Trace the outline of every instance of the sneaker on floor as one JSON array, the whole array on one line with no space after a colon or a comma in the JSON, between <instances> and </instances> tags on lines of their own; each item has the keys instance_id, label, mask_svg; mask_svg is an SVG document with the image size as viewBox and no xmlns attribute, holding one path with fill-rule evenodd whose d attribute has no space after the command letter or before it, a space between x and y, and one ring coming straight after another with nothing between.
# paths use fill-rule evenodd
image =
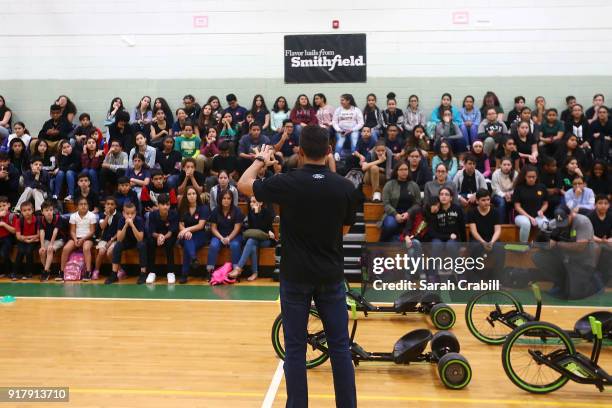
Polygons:
<instances>
[{"instance_id":1,"label":"sneaker on floor","mask_svg":"<svg viewBox=\"0 0 612 408\"><path fill-rule=\"evenodd\" d=\"M99 275L100 273L98 269L94 269L91 276L91 280L97 280L99 279Z\"/></svg>"},{"instance_id":2,"label":"sneaker on floor","mask_svg":"<svg viewBox=\"0 0 612 408\"><path fill-rule=\"evenodd\" d=\"M380 202L382 201L382 197L380 192L374 192L373 195L372 201L375 202Z\"/></svg>"},{"instance_id":3,"label":"sneaker on floor","mask_svg":"<svg viewBox=\"0 0 612 408\"><path fill-rule=\"evenodd\" d=\"M2 273L0 273L0 278L2 278L6 277L6 274Z\"/></svg>"},{"instance_id":4,"label":"sneaker on floor","mask_svg":"<svg viewBox=\"0 0 612 408\"><path fill-rule=\"evenodd\" d=\"M20 279L20 278L17 274L13 273L10 274L10 278L12 281L16 281Z\"/></svg>"},{"instance_id":5,"label":"sneaker on floor","mask_svg":"<svg viewBox=\"0 0 612 408\"><path fill-rule=\"evenodd\" d=\"M137 282L138 285L144 284L145 283L147 279L147 275L145 273L141 272L138 277Z\"/></svg>"},{"instance_id":6,"label":"sneaker on floor","mask_svg":"<svg viewBox=\"0 0 612 408\"><path fill-rule=\"evenodd\" d=\"M118 280L122 280L127 278L127 274L124 269L119 269L118 273L117 271L117 276Z\"/></svg>"},{"instance_id":7,"label":"sneaker on floor","mask_svg":"<svg viewBox=\"0 0 612 408\"><path fill-rule=\"evenodd\" d=\"M71 195L67 195L64 199L65 203L66 202L72 201L72 197Z\"/></svg>"},{"instance_id":8,"label":"sneaker on floor","mask_svg":"<svg viewBox=\"0 0 612 408\"><path fill-rule=\"evenodd\" d=\"M65 280L63 278L63 272L59 272L58 276L56 276L54 280L57 281L61 281Z\"/></svg>"},{"instance_id":9,"label":"sneaker on floor","mask_svg":"<svg viewBox=\"0 0 612 408\"><path fill-rule=\"evenodd\" d=\"M86 282L90 281L91 277L91 272L84 271L86 272L83 274L82 281Z\"/></svg>"},{"instance_id":10,"label":"sneaker on floor","mask_svg":"<svg viewBox=\"0 0 612 408\"><path fill-rule=\"evenodd\" d=\"M146 279L146 283L149 284L151 284L155 282L156 278L156 274L152 272L151 272L147 275Z\"/></svg>"},{"instance_id":11,"label":"sneaker on floor","mask_svg":"<svg viewBox=\"0 0 612 408\"><path fill-rule=\"evenodd\" d=\"M335 154L334 152L334 158L336 162L337 160L337 162L341 160L341 158L340 154L336 152Z\"/></svg>"},{"instance_id":12,"label":"sneaker on floor","mask_svg":"<svg viewBox=\"0 0 612 408\"><path fill-rule=\"evenodd\" d=\"M179 277L179 284L186 284L188 281L188 277L186 273L181 273Z\"/></svg>"},{"instance_id":13,"label":"sneaker on floor","mask_svg":"<svg viewBox=\"0 0 612 408\"><path fill-rule=\"evenodd\" d=\"M40 281L42 282L47 281L49 280L50 274L49 272L45 271L43 271L41 275Z\"/></svg>"},{"instance_id":14,"label":"sneaker on floor","mask_svg":"<svg viewBox=\"0 0 612 408\"><path fill-rule=\"evenodd\" d=\"M25 274L21 276L21 280L27 280L31 278L33 276L26 274Z\"/></svg>"},{"instance_id":15,"label":"sneaker on floor","mask_svg":"<svg viewBox=\"0 0 612 408\"><path fill-rule=\"evenodd\" d=\"M174 273L169 273L168 272L167 277L168 284L174 284L176 282L176 278Z\"/></svg>"},{"instance_id":16,"label":"sneaker on floor","mask_svg":"<svg viewBox=\"0 0 612 408\"><path fill-rule=\"evenodd\" d=\"M116 273L113 272L105 281L105 284L112 284L118 282L119 280Z\"/></svg>"}]
</instances>

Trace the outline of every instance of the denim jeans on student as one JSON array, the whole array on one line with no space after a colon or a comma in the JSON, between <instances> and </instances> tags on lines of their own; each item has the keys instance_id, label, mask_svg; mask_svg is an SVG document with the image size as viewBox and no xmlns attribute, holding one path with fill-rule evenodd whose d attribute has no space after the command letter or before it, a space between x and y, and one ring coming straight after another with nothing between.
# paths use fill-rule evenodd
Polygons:
<instances>
[{"instance_id":1,"label":"denim jeans on student","mask_svg":"<svg viewBox=\"0 0 612 408\"><path fill-rule=\"evenodd\" d=\"M360 133L359 131L352 131L348 137L350 137L350 148L345 148L345 144L347 136L342 133L338 132L336 134L336 141L335 152L339 154L343 157L347 157L355 151L358 139L359 139Z\"/></svg>"},{"instance_id":2,"label":"denim jeans on student","mask_svg":"<svg viewBox=\"0 0 612 408\"><path fill-rule=\"evenodd\" d=\"M379 137L381 136L381 130L376 128L372 128L371 131L371 137L374 142L377 142Z\"/></svg>"},{"instance_id":3,"label":"denim jeans on student","mask_svg":"<svg viewBox=\"0 0 612 408\"><path fill-rule=\"evenodd\" d=\"M12 271L12 262L10 256L11 251L13 244L13 237L10 235L0 239L0 259L3 261L0 265L0 274L10 274Z\"/></svg>"},{"instance_id":4,"label":"denim jeans on student","mask_svg":"<svg viewBox=\"0 0 612 408\"><path fill-rule=\"evenodd\" d=\"M212 237L209 247L207 264L210 268L210 266L215 266L217 261L218 255L222 247L225 246L221 242L217 237ZM241 256L241 252L242 236L238 235L230 241L229 246L231 253L231 261L233 266L237 266Z\"/></svg>"},{"instance_id":5,"label":"denim jeans on student","mask_svg":"<svg viewBox=\"0 0 612 408\"><path fill-rule=\"evenodd\" d=\"M504 224L507 222L508 216L509 205L506 201L504 197L494 194L493 197L493 203L495 207L495 210L499 218L500 223Z\"/></svg>"},{"instance_id":6,"label":"denim jeans on student","mask_svg":"<svg viewBox=\"0 0 612 408\"><path fill-rule=\"evenodd\" d=\"M519 238L520 242L528 242L529 237L532 226L529 218L523 215L517 215L515 218L515 223L519 228ZM539 216L535 218L536 220L537 228L542 229L548 221L547 217L539 217Z\"/></svg>"},{"instance_id":7,"label":"denim jeans on student","mask_svg":"<svg viewBox=\"0 0 612 408\"><path fill-rule=\"evenodd\" d=\"M304 408L308 406L308 392L306 368L307 328L311 303L314 298L318 312L323 323L332 366L336 403L337 407L348 408L357 406L354 369L349 346L348 317L344 282L322 285L316 285L305 283L298 283L287 281L281 275L280 290L281 309L285 344L285 357L284 366L287 394L287 401L286 406L292 408Z\"/></svg>"},{"instance_id":8,"label":"denim jeans on student","mask_svg":"<svg viewBox=\"0 0 612 408\"><path fill-rule=\"evenodd\" d=\"M120 264L123 251L136 248L138 252L139 258L139 266L142 268L146 268L147 264L147 246L145 240L136 242L132 241L127 242L125 241L117 241L114 246L112 256L112 264Z\"/></svg>"},{"instance_id":9,"label":"denim jeans on student","mask_svg":"<svg viewBox=\"0 0 612 408\"><path fill-rule=\"evenodd\" d=\"M98 174L98 170L94 169L83 169L82 173L84 173L88 175L91 183L91 190L97 193L100 191L99 187Z\"/></svg>"},{"instance_id":10,"label":"denim jeans on student","mask_svg":"<svg viewBox=\"0 0 612 408\"><path fill-rule=\"evenodd\" d=\"M464 122L460 126L461 131L464 136L465 140L468 142L470 146L474 143L473 142L477 140L478 132L478 123L472 123L470 127L467 127Z\"/></svg>"},{"instance_id":11,"label":"denim jeans on student","mask_svg":"<svg viewBox=\"0 0 612 408\"><path fill-rule=\"evenodd\" d=\"M207 242L207 233L203 230L192 233L192 238L189 240L181 240L181 244L183 247L183 256L182 273L188 273L192 261L197 259L197 250L204 246Z\"/></svg>"},{"instance_id":12,"label":"denim jeans on student","mask_svg":"<svg viewBox=\"0 0 612 408\"><path fill-rule=\"evenodd\" d=\"M265 248L270 247L272 241L268 240L260 241L253 238L249 238L246 242L239 261L238 262L238 266L243 269L250 257L251 259L251 269L253 273L258 273L258 252L259 248Z\"/></svg>"},{"instance_id":13,"label":"denim jeans on student","mask_svg":"<svg viewBox=\"0 0 612 408\"><path fill-rule=\"evenodd\" d=\"M383 221L381 228L380 242L389 242L397 239L404 225L404 223L401 224L396 221L395 216L390 215L386 215Z\"/></svg>"},{"instance_id":14,"label":"denim jeans on student","mask_svg":"<svg viewBox=\"0 0 612 408\"><path fill-rule=\"evenodd\" d=\"M68 191L68 195L74 197L75 183L76 176L76 172L72 170L62 171L64 170L59 170L55 177L54 182L54 195L59 197L65 180L66 180L67 187Z\"/></svg>"}]
</instances>

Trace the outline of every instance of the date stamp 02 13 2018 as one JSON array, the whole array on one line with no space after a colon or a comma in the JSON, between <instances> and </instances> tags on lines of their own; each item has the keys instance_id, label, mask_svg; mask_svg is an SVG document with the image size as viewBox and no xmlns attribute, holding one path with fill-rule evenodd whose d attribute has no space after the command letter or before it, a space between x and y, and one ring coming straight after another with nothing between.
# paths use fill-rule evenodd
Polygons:
<instances>
[{"instance_id":1,"label":"date stamp 02 13 2018","mask_svg":"<svg viewBox=\"0 0 612 408\"><path fill-rule=\"evenodd\" d=\"M11 402L26 402L30 403L37 402L69 402L69 387L0 387L0 403Z\"/></svg>"}]
</instances>

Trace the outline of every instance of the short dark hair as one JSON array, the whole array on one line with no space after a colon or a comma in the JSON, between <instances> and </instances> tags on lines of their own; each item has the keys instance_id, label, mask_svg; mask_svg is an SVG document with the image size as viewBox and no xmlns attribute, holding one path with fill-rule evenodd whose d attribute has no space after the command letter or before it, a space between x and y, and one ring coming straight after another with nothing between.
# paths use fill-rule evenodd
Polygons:
<instances>
[{"instance_id":1,"label":"short dark hair","mask_svg":"<svg viewBox=\"0 0 612 408\"><path fill-rule=\"evenodd\" d=\"M31 158L30 163L30 164L34 164L35 162L39 162L43 163L43 159L39 156L35 156Z\"/></svg>"},{"instance_id":2,"label":"short dark hair","mask_svg":"<svg viewBox=\"0 0 612 408\"><path fill-rule=\"evenodd\" d=\"M77 205L81 203L83 201L84 201L89 205L88 199L87 198L83 196L80 196L76 198L76 201L75 199Z\"/></svg>"},{"instance_id":3,"label":"short dark hair","mask_svg":"<svg viewBox=\"0 0 612 408\"><path fill-rule=\"evenodd\" d=\"M576 97L572 95L568 95L565 99L567 105L571 100L576 100Z\"/></svg>"},{"instance_id":4,"label":"short dark hair","mask_svg":"<svg viewBox=\"0 0 612 408\"><path fill-rule=\"evenodd\" d=\"M327 129L317 126L308 125L303 128L300 137L299 145L307 158L315 160L321 159L327 155L329 144L329 133Z\"/></svg>"},{"instance_id":5,"label":"short dark hair","mask_svg":"<svg viewBox=\"0 0 612 408\"><path fill-rule=\"evenodd\" d=\"M225 152L230 150L230 144L227 140L223 140L219 145L219 150Z\"/></svg>"},{"instance_id":6,"label":"short dark hair","mask_svg":"<svg viewBox=\"0 0 612 408\"><path fill-rule=\"evenodd\" d=\"M558 112L556 108L550 108L546 110L546 115L547 115L552 112L555 112L553 113L558 114Z\"/></svg>"},{"instance_id":7,"label":"short dark hair","mask_svg":"<svg viewBox=\"0 0 612 408\"><path fill-rule=\"evenodd\" d=\"M91 118L89 114L87 113L81 113L79 116L79 121L81 121L86 118L89 120L91 120Z\"/></svg>"},{"instance_id":8,"label":"short dark hair","mask_svg":"<svg viewBox=\"0 0 612 408\"><path fill-rule=\"evenodd\" d=\"M124 111L118 111L115 115L115 122L117 123L120 121L129 122L130 118L130 114L128 112Z\"/></svg>"},{"instance_id":9,"label":"short dark hair","mask_svg":"<svg viewBox=\"0 0 612 408\"><path fill-rule=\"evenodd\" d=\"M196 166L196 162L194 158L190 157L183 159L181 166L183 169L187 163L191 163L195 166Z\"/></svg>"},{"instance_id":10,"label":"short dark hair","mask_svg":"<svg viewBox=\"0 0 612 408\"><path fill-rule=\"evenodd\" d=\"M163 172L159 169L152 169L150 172L150 178L152 179L157 176L163 176Z\"/></svg>"},{"instance_id":11,"label":"short dark hair","mask_svg":"<svg viewBox=\"0 0 612 408\"><path fill-rule=\"evenodd\" d=\"M170 198L168 194L166 193L161 193L157 198L157 199L158 204L170 204Z\"/></svg>"},{"instance_id":12,"label":"short dark hair","mask_svg":"<svg viewBox=\"0 0 612 408\"><path fill-rule=\"evenodd\" d=\"M4 196L0 196L0 203L8 203L10 202L8 198L9 197L2 195Z\"/></svg>"},{"instance_id":13,"label":"short dark hair","mask_svg":"<svg viewBox=\"0 0 612 408\"><path fill-rule=\"evenodd\" d=\"M21 203L20 208L22 211L24 207L33 207L33 204L28 200L29 201L25 201Z\"/></svg>"},{"instance_id":14,"label":"short dark hair","mask_svg":"<svg viewBox=\"0 0 612 408\"><path fill-rule=\"evenodd\" d=\"M82 180L80 179L87 178L91 183L91 180L89 174L86 172L82 172L78 175L77 180L77 181Z\"/></svg>"},{"instance_id":15,"label":"short dark hair","mask_svg":"<svg viewBox=\"0 0 612 408\"><path fill-rule=\"evenodd\" d=\"M608 201L609 203L609 199L607 195L605 194L597 194L595 198L595 201L596 203L600 201ZM2 202L1 198L0 201L1 202Z\"/></svg>"},{"instance_id":16,"label":"short dark hair","mask_svg":"<svg viewBox=\"0 0 612 408\"><path fill-rule=\"evenodd\" d=\"M114 196L110 195L106 197L104 201L106 202L107 201L111 201L115 203L116 206L117 204L117 202Z\"/></svg>"},{"instance_id":17,"label":"short dark hair","mask_svg":"<svg viewBox=\"0 0 612 408\"><path fill-rule=\"evenodd\" d=\"M61 106L57 104L52 104L50 107L50 112L61 112L62 110Z\"/></svg>"},{"instance_id":18,"label":"short dark hair","mask_svg":"<svg viewBox=\"0 0 612 408\"><path fill-rule=\"evenodd\" d=\"M514 103L517 103L521 101L523 102L527 101L525 99L525 97L521 96L516 96L514 99Z\"/></svg>"},{"instance_id":19,"label":"short dark hair","mask_svg":"<svg viewBox=\"0 0 612 408\"><path fill-rule=\"evenodd\" d=\"M126 210L124 209L129 209L133 208L136 209L136 208L135 204L130 201L128 202L123 205L123 209Z\"/></svg>"},{"instance_id":20,"label":"short dark hair","mask_svg":"<svg viewBox=\"0 0 612 408\"><path fill-rule=\"evenodd\" d=\"M183 100L188 99L193 100L191 101L195 101L195 99L193 95L189 94L185 95L183 98Z\"/></svg>"},{"instance_id":21,"label":"short dark hair","mask_svg":"<svg viewBox=\"0 0 612 408\"><path fill-rule=\"evenodd\" d=\"M477 162L477 161L476 157L472 154L466 154L465 159L464 157L464 162L467 163L469 161L473 162L475 165Z\"/></svg>"},{"instance_id":22,"label":"short dark hair","mask_svg":"<svg viewBox=\"0 0 612 408\"><path fill-rule=\"evenodd\" d=\"M489 189L480 188L476 193L476 197L477 201L478 199L491 196L491 193L487 190Z\"/></svg>"},{"instance_id":23,"label":"short dark hair","mask_svg":"<svg viewBox=\"0 0 612 408\"><path fill-rule=\"evenodd\" d=\"M54 204L52 200L48 199L47 199L43 201L41 205L41 210L43 210L47 208L54 208Z\"/></svg>"},{"instance_id":24,"label":"short dark hair","mask_svg":"<svg viewBox=\"0 0 612 408\"><path fill-rule=\"evenodd\" d=\"M231 93L226 96L226 100L228 103L234 101L238 100L237 99L236 95L232 93Z\"/></svg>"},{"instance_id":25,"label":"short dark hair","mask_svg":"<svg viewBox=\"0 0 612 408\"><path fill-rule=\"evenodd\" d=\"M6 161L10 160L9 155L8 157L8 153L4 152L0 152L0 161Z\"/></svg>"},{"instance_id":26,"label":"short dark hair","mask_svg":"<svg viewBox=\"0 0 612 408\"><path fill-rule=\"evenodd\" d=\"M117 143L122 149L123 145L121 141L117 139L115 139L110 141L110 143L111 147L113 143Z\"/></svg>"},{"instance_id":27,"label":"short dark hair","mask_svg":"<svg viewBox=\"0 0 612 408\"><path fill-rule=\"evenodd\" d=\"M255 121L254 121L249 124L249 130L250 130L254 127L259 127L261 130L261 124Z\"/></svg>"},{"instance_id":28,"label":"short dark hair","mask_svg":"<svg viewBox=\"0 0 612 408\"><path fill-rule=\"evenodd\" d=\"M290 123L291 124L293 125L293 123L291 119L285 119L282 121L282 125L283 127Z\"/></svg>"},{"instance_id":29,"label":"short dark hair","mask_svg":"<svg viewBox=\"0 0 612 408\"><path fill-rule=\"evenodd\" d=\"M130 182L128 177L122 176L123 177L119 177L117 183L118 185L123 184L129 184Z\"/></svg>"},{"instance_id":30,"label":"short dark hair","mask_svg":"<svg viewBox=\"0 0 612 408\"><path fill-rule=\"evenodd\" d=\"M187 127L188 126L192 127L193 129L193 124L191 120L187 119L186 118L183 124L183 128Z\"/></svg>"}]
</instances>

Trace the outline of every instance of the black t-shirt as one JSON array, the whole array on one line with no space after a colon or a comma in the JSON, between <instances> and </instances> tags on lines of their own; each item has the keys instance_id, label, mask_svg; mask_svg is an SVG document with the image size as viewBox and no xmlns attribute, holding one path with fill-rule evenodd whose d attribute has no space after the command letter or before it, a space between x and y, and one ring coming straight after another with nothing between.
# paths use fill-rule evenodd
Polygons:
<instances>
[{"instance_id":1,"label":"black t-shirt","mask_svg":"<svg viewBox=\"0 0 612 408\"><path fill-rule=\"evenodd\" d=\"M152 234L155 233L166 235L170 230L175 237L178 230L178 214L174 209L170 209L168 214L165 220L162 220L159 210L153 211L150 213L147 233L148 233L150 238L152 238Z\"/></svg>"},{"instance_id":2,"label":"black t-shirt","mask_svg":"<svg viewBox=\"0 0 612 408\"><path fill-rule=\"evenodd\" d=\"M234 228L235 224L240 224L244 221L244 216L238 207L233 206L228 215L224 215L220 207L217 206L210 215L209 221L213 224L216 224L217 229L222 236L226 236L230 235Z\"/></svg>"},{"instance_id":3,"label":"black t-shirt","mask_svg":"<svg viewBox=\"0 0 612 408\"><path fill-rule=\"evenodd\" d=\"M194 176L195 180L200 187L204 187L205 183L205 177L202 173L198 171L194 171ZM179 177L178 186L182 185L186 177L186 173L183 171L181 171ZM188 187L192 185L192 183L190 179L187 183L186 187Z\"/></svg>"},{"instance_id":4,"label":"black t-shirt","mask_svg":"<svg viewBox=\"0 0 612 408\"><path fill-rule=\"evenodd\" d=\"M513 140L514 140L517 147L517 151L520 153L530 155L532 152L532 145L536 144L535 138L530 132L526 137L525 141L521 140L521 138L516 134L512 136Z\"/></svg>"},{"instance_id":5,"label":"black t-shirt","mask_svg":"<svg viewBox=\"0 0 612 408\"><path fill-rule=\"evenodd\" d=\"M316 284L341 282L344 278L343 264L342 225L352 225L355 219L356 195L354 186L351 182L324 166L306 165L301 168L285 174L276 175L261 181L256 181L252 187L258 201L276 203L280 205L281 222L283 226L280 270L281 278L289 281Z\"/></svg>"},{"instance_id":6,"label":"black t-shirt","mask_svg":"<svg viewBox=\"0 0 612 408\"><path fill-rule=\"evenodd\" d=\"M507 156L507 155L502 145L501 143L496 151L495 157L500 160ZM520 159L520 155L519 155L518 151L515 150L510 153L510 159L514 165L515 161Z\"/></svg>"},{"instance_id":7,"label":"black t-shirt","mask_svg":"<svg viewBox=\"0 0 612 408\"><path fill-rule=\"evenodd\" d=\"M396 207L396 212L401 213L407 211L413 204L414 198L408 188L409 181L397 181L400 186L400 194L397 206Z\"/></svg>"},{"instance_id":8,"label":"black t-shirt","mask_svg":"<svg viewBox=\"0 0 612 408\"><path fill-rule=\"evenodd\" d=\"M206 205L202 205L197 207L193 215L188 211L180 215L179 220L184 223L185 229L196 225L202 220L208 221L210 217L210 208Z\"/></svg>"},{"instance_id":9,"label":"black t-shirt","mask_svg":"<svg viewBox=\"0 0 612 408\"><path fill-rule=\"evenodd\" d=\"M460 187L460 189L459 193L462 194L471 194L476 192L476 180L475 173L471 174L473 175L468 175L465 171L463 173L464 175L462 183Z\"/></svg>"},{"instance_id":10,"label":"black t-shirt","mask_svg":"<svg viewBox=\"0 0 612 408\"><path fill-rule=\"evenodd\" d=\"M499 218L495 212L492 207L491 207L486 215L482 215L477 208L470 209L467 214L467 220L466 224L476 224L477 231L480 235L486 242L490 242L492 238L495 231L495 225L500 225Z\"/></svg>"},{"instance_id":11,"label":"black t-shirt","mask_svg":"<svg viewBox=\"0 0 612 408\"><path fill-rule=\"evenodd\" d=\"M608 211L608 212L602 221L594 210L588 217L593 225L594 235L598 237L603 239L612 237L612 212Z\"/></svg>"},{"instance_id":12,"label":"black t-shirt","mask_svg":"<svg viewBox=\"0 0 612 408\"><path fill-rule=\"evenodd\" d=\"M136 238L133 232L132 227L127 227L125 236L123 240L124 245L135 245L137 242ZM144 222L141 216L136 216L134 219L134 225L139 232L144 232ZM122 215L119 220L118 227L117 225L118 230L122 230L125 225L125 219Z\"/></svg>"},{"instance_id":13,"label":"black t-shirt","mask_svg":"<svg viewBox=\"0 0 612 408\"><path fill-rule=\"evenodd\" d=\"M58 214L54 214L53 217L52 222L48 223L43 215L39 218L39 222L40 228L44 230L44 240L50 241L52 237L53 231L56 228L58 228L58 233L55 239L64 239L64 235L66 230L66 223L64 219L60 216L55 216Z\"/></svg>"},{"instance_id":14,"label":"black t-shirt","mask_svg":"<svg viewBox=\"0 0 612 408\"><path fill-rule=\"evenodd\" d=\"M541 208L544 202L547 201L547 196L546 187L542 184L538 183L537 185L531 186L525 184L517 186L514 191L512 199L514 203L520 203L521 207L532 217L537 217L537 213Z\"/></svg>"},{"instance_id":15,"label":"black t-shirt","mask_svg":"<svg viewBox=\"0 0 612 408\"><path fill-rule=\"evenodd\" d=\"M212 170L218 173L222 170L224 170L230 173L234 172L236 170L237 162L237 158L234 156L229 156L225 157L218 155L213 158L212 165Z\"/></svg>"},{"instance_id":16,"label":"black t-shirt","mask_svg":"<svg viewBox=\"0 0 612 408\"><path fill-rule=\"evenodd\" d=\"M558 172L551 174L541 170L539 177L539 181L548 189L558 188L562 188L562 181L559 173Z\"/></svg>"},{"instance_id":17,"label":"black t-shirt","mask_svg":"<svg viewBox=\"0 0 612 408\"><path fill-rule=\"evenodd\" d=\"M156 153L156 163L158 163L162 171L165 175L178 174L182 157L181 153L179 151L173 150L169 153L165 153L162 149L158 149Z\"/></svg>"}]
</instances>

